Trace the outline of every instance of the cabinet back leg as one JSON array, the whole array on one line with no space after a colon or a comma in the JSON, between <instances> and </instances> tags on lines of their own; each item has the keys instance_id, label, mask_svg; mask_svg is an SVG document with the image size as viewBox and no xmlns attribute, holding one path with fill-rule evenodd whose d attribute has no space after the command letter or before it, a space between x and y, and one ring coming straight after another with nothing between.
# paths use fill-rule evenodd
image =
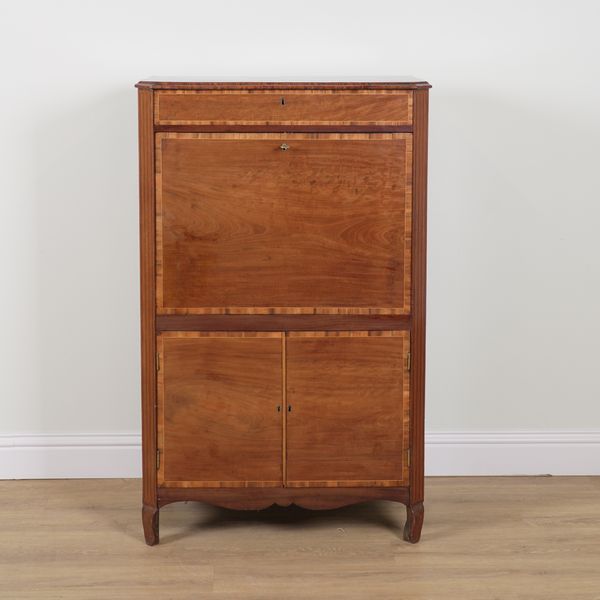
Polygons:
<instances>
[{"instance_id":1,"label":"cabinet back leg","mask_svg":"<svg viewBox=\"0 0 600 600\"><path fill-rule=\"evenodd\" d=\"M159 542L159 509L153 506L143 505L142 512L142 518L145 540L149 546L153 546Z\"/></svg>"},{"instance_id":2,"label":"cabinet back leg","mask_svg":"<svg viewBox=\"0 0 600 600\"><path fill-rule=\"evenodd\" d=\"M404 539L412 543L417 543L420 539L424 516L424 508L423 501L412 505L407 505L407 518L404 529Z\"/></svg>"}]
</instances>

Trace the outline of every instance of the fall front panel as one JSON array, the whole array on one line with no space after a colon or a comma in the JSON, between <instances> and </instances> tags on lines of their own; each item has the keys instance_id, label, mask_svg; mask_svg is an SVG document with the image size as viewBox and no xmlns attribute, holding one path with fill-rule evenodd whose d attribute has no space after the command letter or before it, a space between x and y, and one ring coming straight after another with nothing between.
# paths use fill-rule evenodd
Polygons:
<instances>
[{"instance_id":1,"label":"fall front panel","mask_svg":"<svg viewBox=\"0 0 600 600\"><path fill-rule=\"evenodd\" d=\"M158 314L289 313L409 314L410 308L412 134L228 134L164 133L156 135L157 219L157 310Z\"/></svg>"}]
</instances>

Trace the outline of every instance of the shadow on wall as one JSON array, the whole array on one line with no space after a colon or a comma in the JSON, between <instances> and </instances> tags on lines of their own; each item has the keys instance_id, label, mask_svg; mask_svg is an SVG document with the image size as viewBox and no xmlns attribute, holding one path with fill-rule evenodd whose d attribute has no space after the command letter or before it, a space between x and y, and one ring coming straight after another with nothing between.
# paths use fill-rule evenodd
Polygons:
<instances>
[{"instance_id":1,"label":"shadow on wall","mask_svg":"<svg viewBox=\"0 0 600 600\"><path fill-rule=\"evenodd\" d=\"M138 277L137 98L133 86L92 99L86 104L70 105L67 93L62 109L38 124L30 146L34 151L32 176L35 180L37 251L37 311L35 315L37 332L37 364L32 365L32 375L38 379L39 429L48 433L70 432L74 433L135 431L139 429L139 363L138 356L139 312Z\"/></svg>"}]
</instances>

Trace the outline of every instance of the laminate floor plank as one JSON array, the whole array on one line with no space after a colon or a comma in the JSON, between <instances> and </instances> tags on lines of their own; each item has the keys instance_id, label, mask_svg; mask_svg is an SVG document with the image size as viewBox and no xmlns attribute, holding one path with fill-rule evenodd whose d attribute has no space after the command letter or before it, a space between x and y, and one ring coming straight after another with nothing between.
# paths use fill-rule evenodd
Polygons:
<instances>
[{"instance_id":1,"label":"laminate floor plank","mask_svg":"<svg viewBox=\"0 0 600 600\"><path fill-rule=\"evenodd\" d=\"M426 480L426 515L421 542L415 546L401 540L405 511L402 504L375 502L329 511L309 511L293 507L273 507L264 511L238 512L195 503L169 505L161 510L161 544L151 548L144 545L140 514L141 480L82 480L0 481L0 598L10 600L33 599L121 599L134 600L143 598L245 600L323 599L500 600L599 600L600 592L600 477L500 477L496 478L431 478Z\"/></svg>"}]
</instances>

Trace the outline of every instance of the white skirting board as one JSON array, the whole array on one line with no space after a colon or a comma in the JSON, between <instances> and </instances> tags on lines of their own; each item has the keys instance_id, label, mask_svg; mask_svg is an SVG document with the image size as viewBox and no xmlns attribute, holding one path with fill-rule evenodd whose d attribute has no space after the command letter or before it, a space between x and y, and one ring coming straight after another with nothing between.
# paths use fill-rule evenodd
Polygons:
<instances>
[{"instance_id":1,"label":"white skirting board","mask_svg":"<svg viewBox=\"0 0 600 600\"><path fill-rule=\"evenodd\" d=\"M0 436L0 479L50 479L73 478L128 478L141 476L141 436L137 434L70 434L66 435L26 435Z\"/></svg>"},{"instance_id":2,"label":"white skirting board","mask_svg":"<svg viewBox=\"0 0 600 600\"><path fill-rule=\"evenodd\" d=\"M425 475L430 476L469 476L540 475L600 475L600 430L572 430L570 431L538 431L432 432L426 434L426 458Z\"/></svg>"},{"instance_id":3,"label":"white skirting board","mask_svg":"<svg viewBox=\"0 0 600 600\"><path fill-rule=\"evenodd\" d=\"M539 475L600 475L600 430L574 430L564 431L427 432L426 437L426 476ZM0 435L0 479L104 478L133 478L141 476L141 442L139 434Z\"/></svg>"}]
</instances>

